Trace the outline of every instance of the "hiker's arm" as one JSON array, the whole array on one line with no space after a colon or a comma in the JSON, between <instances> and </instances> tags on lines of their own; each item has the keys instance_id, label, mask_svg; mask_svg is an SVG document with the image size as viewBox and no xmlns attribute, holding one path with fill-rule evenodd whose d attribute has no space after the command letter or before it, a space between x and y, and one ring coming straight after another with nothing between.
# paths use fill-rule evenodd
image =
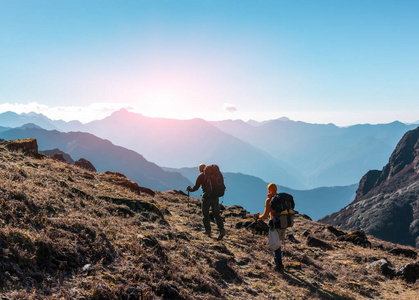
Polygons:
<instances>
[{"instance_id":1,"label":"hiker's arm","mask_svg":"<svg viewBox=\"0 0 419 300\"><path fill-rule=\"evenodd\" d=\"M269 214L271 210L270 207L269 203L269 199L267 199L265 203L265 210L262 216L259 216L259 219L267 219L269 218Z\"/></svg>"},{"instance_id":2,"label":"hiker's arm","mask_svg":"<svg viewBox=\"0 0 419 300\"><path fill-rule=\"evenodd\" d=\"M189 190L190 192L194 192L198 190L202 184L203 176L202 172L197 178L194 187L190 188Z\"/></svg>"}]
</instances>

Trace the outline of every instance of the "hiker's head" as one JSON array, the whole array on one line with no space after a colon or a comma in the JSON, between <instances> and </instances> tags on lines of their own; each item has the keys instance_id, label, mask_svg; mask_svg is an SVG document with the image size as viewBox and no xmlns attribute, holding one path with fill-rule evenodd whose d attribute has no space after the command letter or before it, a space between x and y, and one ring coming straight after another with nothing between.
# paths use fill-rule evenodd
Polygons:
<instances>
[{"instance_id":1,"label":"hiker's head","mask_svg":"<svg viewBox=\"0 0 419 300\"><path fill-rule=\"evenodd\" d=\"M205 164L200 164L199 167L199 172L203 172L206 166Z\"/></svg>"},{"instance_id":2,"label":"hiker's head","mask_svg":"<svg viewBox=\"0 0 419 300\"><path fill-rule=\"evenodd\" d=\"M270 183L267 187L267 188L270 194L271 193L276 193L277 191L277 187L274 183Z\"/></svg>"}]
</instances>

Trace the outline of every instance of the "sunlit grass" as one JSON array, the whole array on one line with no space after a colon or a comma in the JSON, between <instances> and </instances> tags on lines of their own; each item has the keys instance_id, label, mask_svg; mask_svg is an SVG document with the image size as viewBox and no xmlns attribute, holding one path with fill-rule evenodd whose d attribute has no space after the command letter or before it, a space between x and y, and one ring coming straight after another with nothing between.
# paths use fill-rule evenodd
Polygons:
<instances>
[{"instance_id":1,"label":"sunlit grass","mask_svg":"<svg viewBox=\"0 0 419 300\"><path fill-rule=\"evenodd\" d=\"M190 198L176 191L157 192L154 197L143 193L139 194L112 181L112 176L93 173L49 158L39 159L0 148L0 288L3 295L12 299L146 299L257 299L410 299L418 293L418 283L409 284L398 278L390 279L375 271L365 268L372 262L385 257L396 269L415 259L392 255L386 251L397 246L368 236L373 247L366 248L338 240L324 225L298 216L292 231L295 241L287 239L284 251L285 272L281 274L273 271L273 256L268 249L267 236L256 234L246 228L236 229L236 223L242 220L239 207L227 208L224 215L237 211L224 219L228 234L222 242L204 236L199 199ZM308 234L331 245L333 250L324 250L306 245ZM215 263L227 259L227 270L216 270ZM213 223L213 232L218 231Z\"/></svg>"}]
</instances>

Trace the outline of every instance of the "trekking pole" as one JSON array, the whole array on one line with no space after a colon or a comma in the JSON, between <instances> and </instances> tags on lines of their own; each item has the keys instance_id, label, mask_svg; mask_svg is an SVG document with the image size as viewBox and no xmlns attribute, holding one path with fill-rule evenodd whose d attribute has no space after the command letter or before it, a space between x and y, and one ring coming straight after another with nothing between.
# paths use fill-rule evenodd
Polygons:
<instances>
[{"instance_id":1,"label":"trekking pole","mask_svg":"<svg viewBox=\"0 0 419 300\"><path fill-rule=\"evenodd\" d=\"M190 212L189 208L190 194L189 196L190 192L189 190L188 193L188 220L190 224Z\"/></svg>"}]
</instances>

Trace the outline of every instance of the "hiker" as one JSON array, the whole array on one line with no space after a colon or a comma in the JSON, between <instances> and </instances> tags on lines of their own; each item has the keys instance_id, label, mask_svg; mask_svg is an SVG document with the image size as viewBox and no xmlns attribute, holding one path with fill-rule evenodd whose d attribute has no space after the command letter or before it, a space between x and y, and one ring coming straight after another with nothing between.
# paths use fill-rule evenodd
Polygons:
<instances>
[{"instance_id":1,"label":"hiker","mask_svg":"<svg viewBox=\"0 0 419 300\"><path fill-rule=\"evenodd\" d=\"M273 220L275 211L271 208L270 202L271 198L277 194L277 187L275 184L271 183L267 186L268 191L267 200L266 198L265 204L265 208L264 212L262 216L260 216L260 213L255 214L255 219L260 220L264 220L269 218ZM275 258L275 263L276 265L275 270L281 272L284 268L282 261L282 256L280 244L278 249L274 250ZM280 229L278 228L274 230L276 230L278 234L280 240L283 241L285 238L285 229Z\"/></svg>"},{"instance_id":2,"label":"hiker","mask_svg":"<svg viewBox=\"0 0 419 300\"><path fill-rule=\"evenodd\" d=\"M201 186L203 191L202 202L202 207L203 221L205 229L205 234L211 237L211 229L209 213L210 206L219 230L218 240L220 240L225 236L226 232L224 226L223 221L220 214L219 203L219 197L205 197L207 191L208 193L208 188L205 183L205 179L204 170L207 166L204 164L199 164L199 171L200 173L197 178L194 187L188 186L186 191L192 192L197 191Z\"/></svg>"}]
</instances>

